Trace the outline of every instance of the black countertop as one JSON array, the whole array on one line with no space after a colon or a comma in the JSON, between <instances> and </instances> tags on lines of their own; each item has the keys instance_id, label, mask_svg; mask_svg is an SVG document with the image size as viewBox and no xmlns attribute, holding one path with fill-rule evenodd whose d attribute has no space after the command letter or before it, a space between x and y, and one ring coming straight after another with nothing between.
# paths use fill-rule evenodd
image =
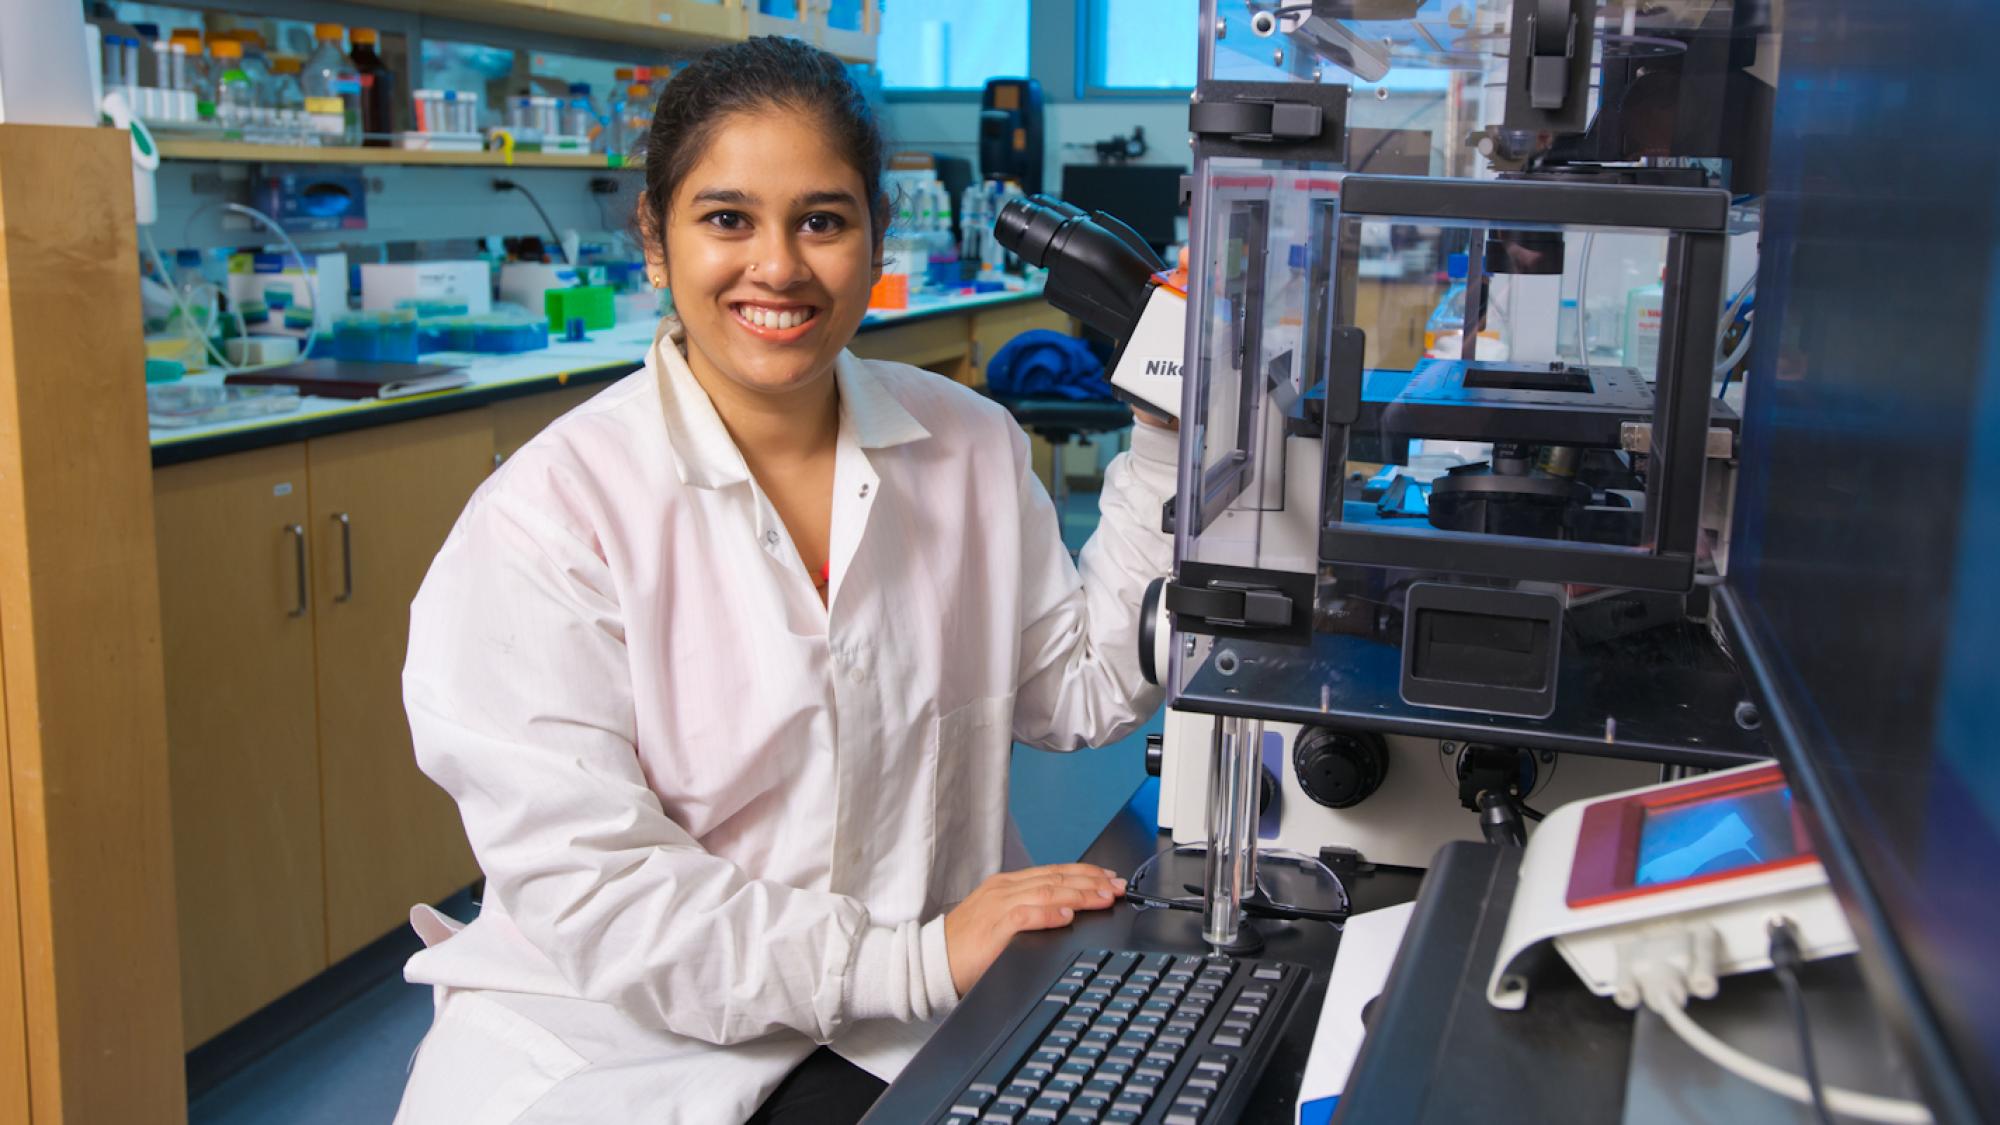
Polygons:
<instances>
[{"instance_id":1,"label":"black countertop","mask_svg":"<svg viewBox=\"0 0 2000 1125\"><path fill-rule=\"evenodd\" d=\"M568 387L609 384L639 368L639 355L630 360L600 362L580 361L578 368L542 377L492 386L478 386L418 396L390 403L368 404L370 408L291 419L276 417L205 436L158 441L151 447L154 468L481 407L500 401L529 396ZM1041 300L1042 292L1038 289L987 296L895 313L892 317L863 322L858 333L887 330L948 315L962 315L1026 300Z\"/></svg>"}]
</instances>

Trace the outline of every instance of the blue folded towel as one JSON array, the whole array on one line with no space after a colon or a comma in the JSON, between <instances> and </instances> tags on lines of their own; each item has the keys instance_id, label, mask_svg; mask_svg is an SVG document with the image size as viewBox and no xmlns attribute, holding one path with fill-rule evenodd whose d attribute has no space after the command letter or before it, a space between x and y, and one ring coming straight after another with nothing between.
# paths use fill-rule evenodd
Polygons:
<instances>
[{"instance_id":1,"label":"blue folded towel","mask_svg":"<svg viewBox=\"0 0 2000 1125\"><path fill-rule=\"evenodd\" d=\"M1056 398L1078 401L1114 401L1112 389L1105 379L1103 365L1082 341L1055 331L1040 329L1022 333L1002 347L987 365L986 376L989 390L997 395L1019 398Z\"/></svg>"}]
</instances>

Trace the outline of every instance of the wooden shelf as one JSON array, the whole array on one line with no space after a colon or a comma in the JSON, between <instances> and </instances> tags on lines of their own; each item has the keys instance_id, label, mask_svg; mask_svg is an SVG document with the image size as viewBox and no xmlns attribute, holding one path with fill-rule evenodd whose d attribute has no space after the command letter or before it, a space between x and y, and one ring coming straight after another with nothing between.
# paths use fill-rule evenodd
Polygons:
<instances>
[{"instance_id":1,"label":"wooden shelf","mask_svg":"<svg viewBox=\"0 0 2000 1125\"><path fill-rule=\"evenodd\" d=\"M458 151L412 150L385 147L309 146L268 145L195 138L161 138L157 143L164 159L278 163L326 163L330 164L572 168L605 170L619 167L606 154L564 153L515 153L510 163L499 151Z\"/></svg>"}]
</instances>

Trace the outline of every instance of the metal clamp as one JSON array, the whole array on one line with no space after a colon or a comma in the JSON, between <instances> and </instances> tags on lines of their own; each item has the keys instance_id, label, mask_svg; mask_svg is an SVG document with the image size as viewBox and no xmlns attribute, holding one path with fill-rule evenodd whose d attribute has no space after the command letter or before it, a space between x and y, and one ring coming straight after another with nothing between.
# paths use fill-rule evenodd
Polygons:
<instances>
[{"instance_id":1,"label":"metal clamp","mask_svg":"<svg viewBox=\"0 0 2000 1125\"><path fill-rule=\"evenodd\" d=\"M1243 628L1284 626L1291 622L1293 606L1292 600L1276 590L1235 583L1215 582L1201 589L1174 584L1167 586L1166 601L1168 609L1176 614L1199 617L1212 624Z\"/></svg>"},{"instance_id":2,"label":"metal clamp","mask_svg":"<svg viewBox=\"0 0 2000 1125\"><path fill-rule=\"evenodd\" d=\"M1189 127L1200 155L1281 159L1336 164L1345 159L1348 87L1334 84L1250 82L1211 80L1199 83L1189 109Z\"/></svg>"}]
</instances>

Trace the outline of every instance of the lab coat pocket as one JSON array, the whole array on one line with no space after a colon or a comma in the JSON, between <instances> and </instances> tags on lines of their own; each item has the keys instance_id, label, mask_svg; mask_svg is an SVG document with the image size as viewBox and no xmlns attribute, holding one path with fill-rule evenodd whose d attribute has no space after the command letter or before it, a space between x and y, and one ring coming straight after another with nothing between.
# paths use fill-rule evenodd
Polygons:
<instances>
[{"instance_id":1,"label":"lab coat pocket","mask_svg":"<svg viewBox=\"0 0 2000 1125\"><path fill-rule=\"evenodd\" d=\"M587 1061L551 1032L482 991L450 991L422 1044L396 1118L396 1125L501 1125L514 1121L561 1082L585 1068Z\"/></svg>"},{"instance_id":2,"label":"lab coat pocket","mask_svg":"<svg viewBox=\"0 0 2000 1125\"><path fill-rule=\"evenodd\" d=\"M984 879L1001 870L1008 819L1008 783L1012 744L1013 697L1000 696L976 700L944 715L935 722L931 751L935 757L932 803L934 814L929 901L933 908L947 907L965 899Z\"/></svg>"}]
</instances>

